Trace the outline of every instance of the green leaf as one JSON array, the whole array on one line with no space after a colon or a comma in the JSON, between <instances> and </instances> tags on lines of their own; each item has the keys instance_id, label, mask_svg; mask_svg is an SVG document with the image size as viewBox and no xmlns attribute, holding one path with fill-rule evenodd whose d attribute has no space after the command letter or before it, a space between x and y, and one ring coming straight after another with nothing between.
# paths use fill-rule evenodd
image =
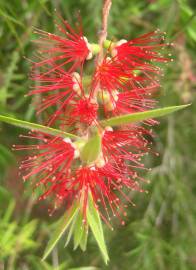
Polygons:
<instances>
[{"instance_id":1,"label":"green leaf","mask_svg":"<svg viewBox=\"0 0 196 270\"><path fill-rule=\"evenodd\" d=\"M96 240L99 247L103 256L106 265L109 260L109 256L108 255L106 246L104 238L103 230L102 225L98 211L95 207L93 201L91 193L89 196L87 212L87 220L90 227Z\"/></svg>"},{"instance_id":2,"label":"green leaf","mask_svg":"<svg viewBox=\"0 0 196 270\"><path fill-rule=\"evenodd\" d=\"M65 247L68 246L68 245L70 241L74 231L74 227L76 220L77 216L76 218L76 214L69 228L69 231L66 242L65 243Z\"/></svg>"},{"instance_id":3,"label":"green leaf","mask_svg":"<svg viewBox=\"0 0 196 270\"><path fill-rule=\"evenodd\" d=\"M113 117L107 120L104 120L100 122L103 126L115 126L132 123L145 120L152 118L160 117L174 112L185 108L191 105L189 104L185 104L187 105L174 106L151 110L143 112L128 114L116 117Z\"/></svg>"},{"instance_id":4,"label":"green leaf","mask_svg":"<svg viewBox=\"0 0 196 270\"><path fill-rule=\"evenodd\" d=\"M41 125L25 121L9 117L1 115L0 116L0 121L10 124L27 129L38 131L55 136L57 136L65 138L69 137L70 138L76 139L78 138L77 136L60 130L56 129Z\"/></svg>"},{"instance_id":5,"label":"green leaf","mask_svg":"<svg viewBox=\"0 0 196 270\"><path fill-rule=\"evenodd\" d=\"M101 149L101 138L97 130L96 132L87 142L84 146L81 152L80 157L82 161L88 164L89 163L95 161L98 157L100 153Z\"/></svg>"},{"instance_id":6,"label":"green leaf","mask_svg":"<svg viewBox=\"0 0 196 270\"><path fill-rule=\"evenodd\" d=\"M76 215L76 220L74 226L74 231L73 235L74 239L74 250L78 247L83 239L84 238L82 238L85 233L86 235L86 229L87 229L83 223L83 214L79 210L77 217Z\"/></svg>"},{"instance_id":7,"label":"green leaf","mask_svg":"<svg viewBox=\"0 0 196 270\"><path fill-rule=\"evenodd\" d=\"M42 260L45 260L50 253L61 237L70 224L77 213L78 211L78 207L75 205L67 211L66 212L60 221L60 222L57 228L52 237L48 243L48 244L44 253Z\"/></svg>"},{"instance_id":8,"label":"green leaf","mask_svg":"<svg viewBox=\"0 0 196 270\"><path fill-rule=\"evenodd\" d=\"M66 247L70 242L72 235L74 239L74 249L75 249L79 246L84 252L86 249L88 233L88 227L85 227L82 221L83 217L82 213L79 210L77 216L76 214L70 226L68 236L65 245Z\"/></svg>"},{"instance_id":9,"label":"green leaf","mask_svg":"<svg viewBox=\"0 0 196 270\"><path fill-rule=\"evenodd\" d=\"M88 235L88 226L84 231L82 235L82 237L80 243L80 247L82 251L85 251L86 250Z\"/></svg>"},{"instance_id":10,"label":"green leaf","mask_svg":"<svg viewBox=\"0 0 196 270\"><path fill-rule=\"evenodd\" d=\"M9 223L12 215L13 215L13 214L15 207L15 201L13 200L14 201L10 201L9 205L7 206L5 214L3 218L2 219L3 222L5 223Z\"/></svg>"}]
</instances>

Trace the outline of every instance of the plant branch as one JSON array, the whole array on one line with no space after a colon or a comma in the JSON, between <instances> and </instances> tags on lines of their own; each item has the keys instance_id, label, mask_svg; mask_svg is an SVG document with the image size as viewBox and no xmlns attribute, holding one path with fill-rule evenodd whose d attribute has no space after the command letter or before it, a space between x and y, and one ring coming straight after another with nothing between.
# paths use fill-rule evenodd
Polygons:
<instances>
[{"instance_id":1,"label":"plant branch","mask_svg":"<svg viewBox=\"0 0 196 270\"><path fill-rule=\"evenodd\" d=\"M99 34L99 43L100 49L99 53L97 57L97 65L102 61L103 57L103 44L106 39L107 35L107 30L108 20L110 9L112 4L112 0L103 0L104 2L102 12L102 26L101 30Z\"/></svg>"},{"instance_id":2,"label":"plant branch","mask_svg":"<svg viewBox=\"0 0 196 270\"><path fill-rule=\"evenodd\" d=\"M103 1L102 18L102 25L101 30L99 33L98 39L99 47L100 49L95 61L96 65L95 69L97 70L99 66L103 59L103 53L104 47L103 49L104 41L105 41L107 36L107 32L108 18L110 9L112 4L112 0L103 0L104 2ZM92 93L92 97L96 97L98 91L100 87L100 83L98 83L95 88L93 92Z\"/></svg>"}]
</instances>

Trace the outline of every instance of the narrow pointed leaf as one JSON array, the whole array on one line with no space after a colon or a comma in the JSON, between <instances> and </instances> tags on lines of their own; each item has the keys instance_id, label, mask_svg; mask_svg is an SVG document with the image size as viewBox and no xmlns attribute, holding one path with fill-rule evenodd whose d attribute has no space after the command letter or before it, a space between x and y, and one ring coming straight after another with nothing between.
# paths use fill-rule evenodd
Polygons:
<instances>
[{"instance_id":1,"label":"narrow pointed leaf","mask_svg":"<svg viewBox=\"0 0 196 270\"><path fill-rule=\"evenodd\" d=\"M96 240L102 254L106 265L109 260L109 256L108 255L103 233L102 224L100 219L99 214L95 207L92 199L92 195L90 193L89 198L87 212L87 220L90 227Z\"/></svg>"},{"instance_id":2,"label":"narrow pointed leaf","mask_svg":"<svg viewBox=\"0 0 196 270\"><path fill-rule=\"evenodd\" d=\"M72 134L56 129L41 125L25 121L9 117L1 115L0 116L0 121L13 125L23 128L33 130L38 131L55 136L63 137L64 138L68 137L70 138L77 139L78 137L76 135Z\"/></svg>"},{"instance_id":3,"label":"narrow pointed leaf","mask_svg":"<svg viewBox=\"0 0 196 270\"><path fill-rule=\"evenodd\" d=\"M80 157L82 161L88 164L89 163L95 161L98 157L100 153L101 149L101 138L97 131L87 142L84 146L81 152Z\"/></svg>"},{"instance_id":4,"label":"narrow pointed leaf","mask_svg":"<svg viewBox=\"0 0 196 270\"><path fill-rule=\"evenodd\" d=\"M74 239L74 249L76 249L79 245L82 250L83 251L87 250L86 249L88 233L88 227L84 227L82 221L82 216L80 212L79 210L78 213L79 214L76 214L69 228L69 231L67 239L65 245L66 247L70 242L72 235Z\"/></svg>"},{"instance_id":5,"label":"narrow pointed leaf","mask_svg":"<svg viewBox=\"0 0 196 270\"><path fill-rule=\"evenodd\" d=\"M61 219L60 223L59 223L57 228L52 237L48 243L48 244L44 253L42 260L45 260L50 253L61 237L70 224L77 213L78 212L78 208L75 204L69 211L67 211Z\"/></svg>"},{"instance_id":6,"label":"narrow pointed leaf","mask_svg":"<svg viewBox=\"0 0 196 270\"><path fill-rule=\"evenodd\" d=\"M76 223L76 214L69 228L69 231L66 242L65 243L64 247L68 246L68 245L70 241L72 236L73 236L75 221Z\"/></svg>"},{"instance_id":7,"label":"narrow pointed leaf","mask_svg":"<svg viewBox=\"0 0 196 270\"><path fill-rule=\"evenodd\" d=\"M80 247L82 251L85 251L86 249L88 237L88 228L86 229L85 230L82 235L82 237L80 243Z\"/></svg>"},{"instance_id":8,"label":"narrow pointed leaf","mask_svg":"<svg viewBox=\"0 0 196 270\"><path fill-rule=\"evenodd\" d=\"M79 246L82 239L83 234L87 233L85 231L86 229L84 224L83 223L83 216L81 212L79 211L77 216L76 217L76 221L74 225L74 231L73 235L74 239L74 250Z\"/></svg>"},{"instance_id":9,"label":"narrow pointed leaf","mask_svg":"<svg viewBox=\"0 0 196 270\"><path fill-rule=\"evenodd\" d=\"M185 104L187 105L174 106L151 110L143 112L134 113L110 118L111 119L104 120L100 122L103 126L116 126L120 125L133 123L135 122L147 120L147 119L160 117L174 112L185 108L191 105L189 104Z\"/></svg>"}]
</instances>

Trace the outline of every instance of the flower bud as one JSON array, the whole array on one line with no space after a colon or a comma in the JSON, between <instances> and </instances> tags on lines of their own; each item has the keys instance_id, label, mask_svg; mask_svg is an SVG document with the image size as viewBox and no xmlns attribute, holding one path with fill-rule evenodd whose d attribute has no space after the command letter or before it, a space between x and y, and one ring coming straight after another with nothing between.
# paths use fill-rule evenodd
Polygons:
<instances>
[{"instance_id":1,"label":"flower bud","mask_svg":"<svg viewBox=\"0 0 196 270\"><path fill-rule=\"evenodd\" d=\"M117 48L116 50L117 47L122 45L123 44L127 42L127 40L123 39L122 39L116 43L115 46L114 45L111 51L111 55L114 57L117 56Z\"/></svg>"},{"instance_id":2,"label":"flower bud","mask_svg":"<svg viewBox=\"0 0 196 270\"><path fill-rule=\"evenodd\" d=\"M92 59L93 55L92 48L91 44L89 43L87 38L84 36L83 38L89 51L88 56L87 54L86 60L88 60Z\"/></svg>"},{"instance_id":3,"label":"flower bud","mask_svg":"<svg viewBox=\"0 0 196 270\"><path fill-rule=\"evenodd\" d=\"M73 90L78 94L80 95L81 93L81 85L80 87L81 79L80 74L76 72L73 72L72 75L73 86Z\"/></svg>"}]
</instances>

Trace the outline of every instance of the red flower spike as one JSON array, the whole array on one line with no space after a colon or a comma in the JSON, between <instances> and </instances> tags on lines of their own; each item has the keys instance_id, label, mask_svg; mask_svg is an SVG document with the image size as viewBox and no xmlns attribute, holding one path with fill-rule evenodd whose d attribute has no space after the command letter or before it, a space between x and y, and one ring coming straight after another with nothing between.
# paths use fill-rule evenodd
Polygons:
<instances>
[{"instance_id":1,"label":"red flower spike","mask_svg":"<svg viewBox=\"0 0 196 270\"><path fill-rule=\"evenodd\" d=\"M71 63L71 67L70 71L74 70L82 64L83 64L86 59L92 59L92 54L90 46L86 37L84 37L82 31L81 27L75 31L68 23L68 22L62 19L62 25L58 24L57 23L57 27L61 34L59 36L55 34L49 33L38 29L34 32L40 35L40 39L36 41L40 47L40 51L42 55L46 56L46 59L43 60L34 64L36 68L42 66L52 63L50 62L55 63L55 66L48 71L51 72L55 69L66 65Z\"/></svg>"},{"instance_id":2,"label":"red flower spike","mask_svg":"<svg viewBox=\"0 0 196 270\"><path fill-rule=\"evenodd\" d=\"M68 139L64 139L40 133L31 133L26 137L37 140L37 144L26 146L16 146L15 150L29 150L33 152L32 156L23 161L21 165L25 180L35 176L34 181L35 188L41 187L42 191L41 200L51 196L55 208L65 201L68 208L76 201L83 211L83 223L87 223L87 214L89 195L90 193L95 207L104 221L110 226L111 216L117 216L123 226L126 213L127 202L132 203L127 191L131 190L144 191L140 186L140 182L145 180L139 176L138 171L145 168L141 161L143 156L151 152L147 138L152 136L152 131L142 127L141 123L131 124L113 129L109 127L104 129L99 122L109 117L146 111L155 107L157 102L151 98L159 86L158 77L161 73L161 69L154 64L173 60L161 55L160 50L169 45L161 43L164 38L159 31L151 32L129 41L123 40L116 43L111 42L102 61L105 49L96 44L90 45L82 30L81 25L75 30L65 21L61 18L61 24L56 25L61 35L52 34L39 30L35 31L40 35L40 39L36 41L40 47L40 55L36 63L33 63L33 70L31 77L36 86L30 91L29 95L39 94L42 99L37 107L37 114L46 111L52 113L48 120L49 125L56 124L62 131L65 126L74 134L80 136L79 140L73 143ZM95 55L100 49L100 54L95 62L95 71L90 84L83 75L83 68L85 60L92 58L92 50ZM93 126L97 126L98 141L90 139L94 130ZM89 160L91 145L93 150L97 148L97 155ZM145 124L154 125L157 121L147 120ZM111 53L111 58L107 56ZM76 72L80 70L80 75Z\"/></svg>"}]
</instances>

